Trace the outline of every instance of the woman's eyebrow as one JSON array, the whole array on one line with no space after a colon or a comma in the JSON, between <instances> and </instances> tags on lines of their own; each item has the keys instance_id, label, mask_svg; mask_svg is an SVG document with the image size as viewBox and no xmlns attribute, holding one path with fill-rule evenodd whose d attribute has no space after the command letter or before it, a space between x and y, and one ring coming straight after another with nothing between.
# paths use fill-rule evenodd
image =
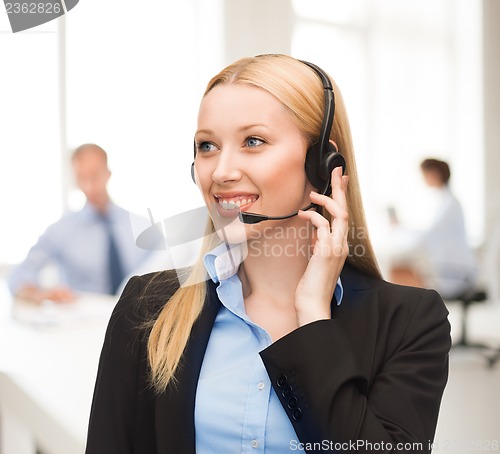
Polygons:
<instances>
[{"instance_id":1,"label":"woman's eyebrow","mask_svg":"<svg viewBox=\"0 0 500 454\"><path fill-rule=\"evenodd\" d=\"M195 132L195 136L199 134L213 134L213 131L209 129L200 129Z\"/></svg>"},{"instance_id":2,"label":"woman's eyebrow","mask_svg":"<svg viewBox=\"0 0 500 454\"><path fill-rule=\"evenodd\" d=\"M238 132L244 132L254 128L264 128L270 130L272 129L268 126L264 124L249 124L251 125L246 125L242 126L237 129ZM212 135L214 134L214 131L210 129L200 129L195 132L195 136L199 134L203 134Z\"/></svg>"},{"instance_id":3,"label":"woman's eyebrow","mask_svg":"<svg viewBox=\"0 0 500 454\"><path fill-rule=\"evenodd\" d=\"M270 127L264 124L249 124L251 125L246 125L239 128L238 131L243 132L249 130L253 128L257 128L262 127L267 129L271 129Z\"/></svg>"}]
</instances>

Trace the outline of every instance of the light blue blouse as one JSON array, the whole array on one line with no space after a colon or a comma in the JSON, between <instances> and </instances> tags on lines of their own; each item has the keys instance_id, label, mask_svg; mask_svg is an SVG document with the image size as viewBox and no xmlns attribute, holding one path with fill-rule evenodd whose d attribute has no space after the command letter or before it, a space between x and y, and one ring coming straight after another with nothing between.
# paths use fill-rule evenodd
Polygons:
<instances>
[{"instance_id":1,"label":"light blue blouse","mask_svg":"<svg viewBox=\"0 0 500 454\"><path fill-rule=\"evenodd\" d=\"M205 256L205 266L213 282L218 283L217 292L222 305L215 320L205 355L198 383L195 407L196 451L201 454L226 453L262 453L271 454L289 451L298 451L297 436L292 425L272 388L270 380L259 353L272 343L271 337L264 329L250 320L245 311L241 282L237 274L240 263L243 259L240 246L221 244ZM335 291L336 301L340 304L343 291L339 278Z\"/></svg>"}]
</instances>

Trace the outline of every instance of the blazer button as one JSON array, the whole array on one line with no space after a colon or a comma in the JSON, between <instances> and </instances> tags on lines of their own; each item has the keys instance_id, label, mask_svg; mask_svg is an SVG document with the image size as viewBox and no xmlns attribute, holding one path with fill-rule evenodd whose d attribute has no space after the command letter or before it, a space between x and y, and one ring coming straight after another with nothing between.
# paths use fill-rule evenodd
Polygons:
<instances>
[{"instance_id":1,"label":"blazer button","mask_svg":"<svg viewBox=\"0 0 500 454\"><path fill-rule=\"evenodd\" d=\"M287 398L291 396L292 394L292 387L290 385L286 385L282 390L282 396L285 398Z\"/></svg>"},{"instance_id":2,"label":"blazer button","mask_svg":"<svg viewBox=\"0 0 500 454\"><path fill-rule=\"evenodd\" d=\"M279 388L283 388L286 385L288 381L287 376L283 374L277 380L277 385Z\"/></svg>"},{"instance_id":3,"label":"blazer button","mask_svg":"<svg viewBox=\"0 0 500 454\"><path fill-rule=\"evenodd\" d=\"M288 401L287 404L288 408L292 410L298 407L298 400L296 396L292 396Z\"/></svg>"},{"instance_id":4,"label":"blazer button","mask_svg":"<svg viewBox=\"0 0 500 454\"><path fill-rule=\"evenodd\" d=\"M295 421L299 421L302 417L302 410L299 408L295 408L292 412L292 416Z\"/></svg>"}]
</instances>

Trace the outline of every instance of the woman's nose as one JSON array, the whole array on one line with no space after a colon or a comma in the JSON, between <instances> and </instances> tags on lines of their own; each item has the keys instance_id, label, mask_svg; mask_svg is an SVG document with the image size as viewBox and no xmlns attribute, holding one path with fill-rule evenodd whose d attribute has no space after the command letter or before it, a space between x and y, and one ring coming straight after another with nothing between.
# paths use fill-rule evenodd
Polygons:
<instances>
[{"instance_id":1,"label":"woman's nose","mask_svg":"<svg viewBox=\"0 0 500 454\"><path fill-rule=\"evenodd\" d=\"M237 152L231 151L221 151L218 156L217 164L213 172L212 177L213 181L219 184L226 184L241 179L242 172L241 171L240 161L237 156Z\"/></svg>"}]
</instances>

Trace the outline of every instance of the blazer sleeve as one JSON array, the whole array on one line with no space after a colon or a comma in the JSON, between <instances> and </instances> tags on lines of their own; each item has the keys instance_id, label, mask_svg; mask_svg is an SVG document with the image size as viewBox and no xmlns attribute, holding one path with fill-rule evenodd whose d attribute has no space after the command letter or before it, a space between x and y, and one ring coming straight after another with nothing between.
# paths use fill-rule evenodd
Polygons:
<instances>
[{"instance_id":1,"label":"blazer sleeve","mask_svg":"<svg viewBox=\"0 0 500 454\"><path fill-rule=\"evenodd\" d=\"M154 405L151 393L147 384L147 372L145 350L144 320L139 309L140 296L144 285L144 278L134 276L126 286L111 316L107 329L99 363L89 423L86 450L86 454L144 454L155 452L155 437L152 431L154 426Z\"/></svg>"},{"instance_id":2,"label":"blazer sleeve","mask_svg":"<svg viewBox=\"0 0 500 454\"><path fill-rule=\"evenodd\" d=\"M308 443L328 443L343 452L402 452L429 453L435 430L441 398L448 377L448 355L451 342L447 311L439 295L434 291L418 291L419 299L413 304L409 315L399 316L386 332L377 331L376 351L371 372L362 370L350 337L340 319L317 321L297 329L262 351L261 355L275 390L307 452ZM356 336L364 336L360 331Z\"/></svg>"}]
</instances>

